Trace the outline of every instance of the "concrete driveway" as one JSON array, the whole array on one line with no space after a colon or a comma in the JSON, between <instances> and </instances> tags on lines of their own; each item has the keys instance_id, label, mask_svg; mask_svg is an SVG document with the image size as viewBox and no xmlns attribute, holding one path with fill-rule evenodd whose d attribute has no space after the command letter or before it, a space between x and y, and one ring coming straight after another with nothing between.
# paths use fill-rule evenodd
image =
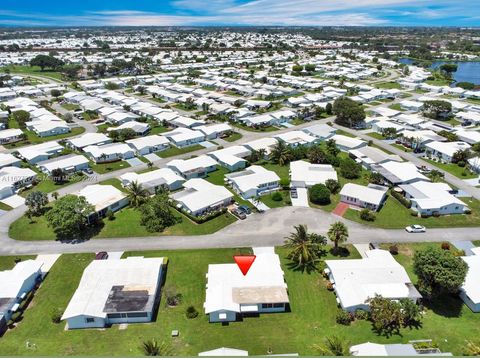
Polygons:
<instances>
[{"instance_id":1,"label":"concrete driveway","mask_svg":"<svg viewBox=\"0 0 480 358\"><path fill-rule=\"evenodd\" d=\"M143 164L144 164L140 159L136 158L130 158L132 159L127 159L126 162L132 167L139 166Z\"/></svg>"},{"instance_id":2,"label":"concrete driveway","mask_svg":"<svg viewBox=\"0 0 480 358\"><path fill-rule=\"evenodd\" d=\"M296 189L297 193L297 198L295 198L291 196L292 206L297 207L309 207L308 198L308 190L305 188L298 188Z\"/></svg>"}]
</instances>

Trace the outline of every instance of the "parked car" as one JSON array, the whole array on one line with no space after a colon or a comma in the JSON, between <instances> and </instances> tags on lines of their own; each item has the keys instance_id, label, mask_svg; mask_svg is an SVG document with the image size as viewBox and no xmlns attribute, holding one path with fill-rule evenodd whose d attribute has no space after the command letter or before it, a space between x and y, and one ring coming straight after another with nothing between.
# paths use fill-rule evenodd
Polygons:
<instances>
[{"instance_id":1,"label":"parked car","mask_svg":"<svg viewBox=\"0 0 480 358\"><path fill-rule=\"evenodd\" d=\"M241 220L247 219L245 218L247 217L245 213L237 208L231 210L231 213L236 216Z\"/></svg>"},{"instance_id":2,"label":"parked car","mask_svg":"<svg viewBox=\"0 0 480 358\"><path fill-rule=\"evenodd\" d=\"M95 260L104 260L108 259L108 253L103 251L102 252L98 252L95 257Z\"/></svg>"},{"instance_id":3,"label":"parked car","mask_svg":"<svg viewBox=\"0 0 480 358\"><path fill-rule=\"evenodd\" d=\"M239 210L243 212L247 215L251 214L251 210L248 206L244 205L242 205L238 207Z\"/></svg>"},{"instance_id":4,"label":"parked car","mask_svg":"<svg viewBox=\"0 0 480 358\"><path fill-rule=\"evenodd\" d=\"M296 188L292 188L290 191L292 199L293 198L298 198L298 193Z\"/></svg>"},{"instance_id":5,"label":"parked car","mask_svg":"<svg viewBox=\"0 0 480 358\"><path fill-rule=\"evenodd\" d=\"M405 228L406 231L410 233L422 233L426 232L426 228L424 226L418 225L410 225Z\"/></svg>"},{"instance_id":6,"label":"parked car","mask_svg":"<svg viewBox=\"0 0 480 358\"><path fill-rule=\"evenodd\" d=\"M93 174L93 170L91 168L87 168L83 171L88 174Z\"/></svg>"}]
</instances>

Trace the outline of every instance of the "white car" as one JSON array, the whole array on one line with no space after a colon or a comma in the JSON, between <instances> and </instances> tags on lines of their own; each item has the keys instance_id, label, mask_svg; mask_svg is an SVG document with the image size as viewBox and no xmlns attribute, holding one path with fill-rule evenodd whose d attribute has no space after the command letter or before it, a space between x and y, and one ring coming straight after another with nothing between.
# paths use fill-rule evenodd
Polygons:
<instances>
[{"instance_id":1,"label":"white car","mask_svg":"<svg viewBox=\"0 0 480 358\"><path fill-rule=\"evenodd\" d=\"M406 231L410 233L422 233L426 232L426 228L424 226L418 225L410 225L405 228Z\"/></svg>"}]
</instances>

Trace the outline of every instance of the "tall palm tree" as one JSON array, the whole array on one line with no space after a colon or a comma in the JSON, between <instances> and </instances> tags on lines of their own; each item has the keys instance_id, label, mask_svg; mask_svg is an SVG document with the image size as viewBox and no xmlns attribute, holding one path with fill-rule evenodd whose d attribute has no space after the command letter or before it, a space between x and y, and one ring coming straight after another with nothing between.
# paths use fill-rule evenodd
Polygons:
<instances>
[{"instance_id":1,"label":"tall palm tree","mask_svg":"<svg viewBox=\"0 0 480 358\"><path fill-rule=\"evenodd\" d=\"M292 260L294 269L304 271L313 271L317 269L317 264L320 260L320 258L323 254L323 247L326 243L325 237L314 233L308 233L308 229L306 225L299 225L294 227L295 231L287 237L284 246L285 248L292 249L288 255L288 259Z\"/></svg>"},{"instance_id":2,"label":"tall palm tree","mask_svg":"<svg viewBox=\"0 0 480 358\"><path fill-rule=\"evenodd\" d=\"M165 342L159 343L154 339L152 339L143 342L141 348L145 356L167 356L171 354L171 350L169 347Z\"/></svg>"},{"instance_id":3,"label":"tall palm tree","mask_svg":"<svg viewBox=\"0 0 480 358\"><path fill-rule=\"evenodd\" d=\"M282 166L286 165L291 159L291 154L290 150L286 145L284 142L279 141L273 148L271 153L271 157L273 161Z\"/></svg>"},{"instance_id":4,"label":"tall palm tree","mask_svg":"<svg viewBox=\"0 0 480 358\"><path fill-rule=\"evenodd\" d=\"M314 349L318 351L320 355L325 356L349 356L350 354L348 347L348 343L341 338L337 336L332 336L328 337L325 337L323 345L314 345Z\"/></svg>"},{"instance_id":5,"label":"tall palm tree","mask_svg":"<svg viewBox=\"0 0 480 358\"><path fill-rule=\"evenodd\" d=\"M127 196L132 207L137 207L141 205L145 200L148 195L148 191L147 190L143 188L143 186L136 181L129 183L131 184L126 187L127 192Z\"/></svg>"},{"instance_id":6,"label":"tall palm tree","mask_svg":"<svg viewBox=\"0 0 480 358\"><path fill-rule=\"evenodd\" d=\"M327 234L329 238L333 243L334 241L334 250L337 251L338 249L339 243L342 243L348 240L348 229L344 223L340 222L336 222L331 225L331 226Z\"/></svg>"}]
</instances>

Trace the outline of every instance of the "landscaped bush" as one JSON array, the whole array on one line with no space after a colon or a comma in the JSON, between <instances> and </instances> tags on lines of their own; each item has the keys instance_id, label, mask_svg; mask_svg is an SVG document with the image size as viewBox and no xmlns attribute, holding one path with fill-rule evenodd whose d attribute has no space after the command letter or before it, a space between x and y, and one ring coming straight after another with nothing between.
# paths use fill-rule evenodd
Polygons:
<instances>
[{"instance_id":1,"label":"landscaped bush","mask_svg":"<svg viewBox=\"0 0 480 358\"><path fill-rule=\"evenodd\" d=\"M106 217L109 221L113 221L115 219L115 215L113 211L109 209L109 211L108 209L106 213Z\"/></svg>"},{"instance_id":2,"label":"landscaped bush","mask_svg":"<svg viewBox=\"0 0 480 358\"><path fill-rule=\"evenodd\" d=\"M441 248L444 250L450 250L451 246L450 247L450 243L446 242L444 242L441 244Z\"/></svg>"},{"instance_id":3,"label":"landscaped bush","mask_svg":"<svg viewBox=\"0 0 480 358\"><path fill-rule=\"evenodd\" d=\"M329 179L325 182L325 186L329 189L332 194L337 194L340 190L340 185L338 181L333 179Z\"/></svg>"},{"instance_id":4,"label":"landscaped bush","mask_svg":"<svg viewBox=\"0 0 480 358\"><path fill-rule=\"evenodd\" d=\"M357 309L355 312L355 319L360 320L367 320L369 317L369 313L366 311L361 309Z\"/></svg>"},{"instance_id":5,"label":"landscaped bush","mask_svg":"<svg viewBox=\"0 0 480 358\"><path fill-rule=\"evenodd\" d=\"M371 222L375 221L376 217L375 213L374 213L368 209L364 208L366 209L361 210L360 213L360 217L362 220Z\"/></svg>"},{"instance_id":6,"label":"landscaped bush","mask_svg":"<svg viewBox=\"0 0 480 358\"><path fill-rule=\"evenodd\" d=\"M331 200L330 199L330 191L325 185L321 184L316 184L310 188L309 195L310 201L315 204L322 205L326 205L330 204Z\"/></svg>"},{"instance_id":7,"label":"landscaped bush","mask_svg":"<svg viewBox=\"0 0 480 358\"><path fill-rule=\"evenodd\" d=\"M169 287L165 289L165 292L166 302L168 306L173 306L173 307L178 305L182 303L183 297L181 293L178 293L174 287Z\"/></svg>"},{"instance_id":8,"label":"landscaped bush","mask_svg":"<svg viewBox=\"0 0 480 358\"><path fill-rule=\"evenodd\" d=\"M333 291L334 287L332 283L330 282L328 282L326 286L327 290L332 291Z\"/></svg>"},{"instance_id":9,"label":"landscaped bush","mask_svg":"<svg viewBox=\"0 0 480 358\"><path fill-rule=\"evenodd\" d=\"M54 308L51 313L51 319L52 323L57 324L59 324L61 321L62 313L59 309L55 308Z\"/></svg>"},{"instance_id":10,"label":"landscaped bush","mask_svg":"<svg viewBox=\"0 0 480 358\"><path fill-rule=\"evenodd\" d=\"M278 202L283 200L283 197L281 193L279 192L275 192L271 194L271 198L273 201L277 201Z\"/></svg>"},{"instance_id":11,"label":"landscaped bush","mask_svg":"<svg viewBox=\"0 0 480 358\"><path fill-rule=\"evenodd\" d=\"M288 178L282 178L279 183L279 184L282 188L282 189L286 190L289 189L290 181Z\"/></svg>"},{"instance_id":12,"label":"landscaped bush","mask_svg":"<svg viewBox=\"0 0 480 358\"><path fill-rule=\"evenodd\" d=\"M390 194L396 199L404 206L408 209L412 208L411 207L411 201L406 198L401 194L394 190L392 190L391 189Z\"/></svg>"},{"instance_id":13,"label":"landscaped bush","mask_svg":"<svg viewBox=\"0 0 480 358\"><path fill-rule=\"evenodd\" d=\"M393 255L398 255L399 251L398 246L396 245L391 245L389 248L389 252Z\"/></svg>"},{"instance_id":14,"label":"landscaped bush","mask_svg":"<svg viewBox=\"0 0 480 358\"><path fill-rule=\"evenodd\" d=\"M188 319L192 319L196 318L199 314L199 313L194 306L189 306L186 310L186 316Z\"/></svg>"},{"instance_id":15,"label":"landscaped bush","mask_svg":"<svg viewBox=\"0 0 480 358\"><path fill-rule=\"evenodd\" d=\"M336 322L339 324L346 325L350 325L350 324L354 319L354 318L353 314L347 312L342 309L338 309L336 317Z\"/></svg>"}]
</instances>

